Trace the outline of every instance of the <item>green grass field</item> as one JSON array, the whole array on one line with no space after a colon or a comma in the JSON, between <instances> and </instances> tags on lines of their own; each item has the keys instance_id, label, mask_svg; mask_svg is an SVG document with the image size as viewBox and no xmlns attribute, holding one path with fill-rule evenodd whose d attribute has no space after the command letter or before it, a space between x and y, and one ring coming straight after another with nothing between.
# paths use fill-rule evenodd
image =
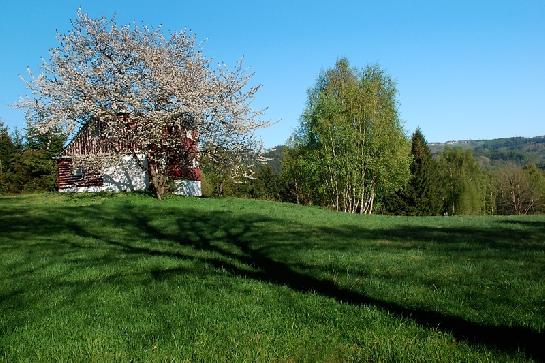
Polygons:
<instances>
[{"instance_id":1,"label":"green grass field","mask_svg":"<svg viewBox=\"0 0 545 363\"><path fill-rule=\"evenodd\" d=\"M315 208L254 200L173 198L160 201L144 195L95 196L49 194L0 197L0 361L229 361L506 361L545 360L545 216L517 217L397 217L348 215Z\"/></svg>"}]
</instances>

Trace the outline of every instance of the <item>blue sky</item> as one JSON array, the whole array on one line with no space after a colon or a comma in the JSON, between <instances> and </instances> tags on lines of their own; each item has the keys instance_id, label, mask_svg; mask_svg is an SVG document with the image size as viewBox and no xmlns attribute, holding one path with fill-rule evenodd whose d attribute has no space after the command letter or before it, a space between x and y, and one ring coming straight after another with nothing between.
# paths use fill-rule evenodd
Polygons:
<instances>
[{"instance_id":1,"label":"blue sky","mask_svg":"<svg viewBox=\"0 0 545 363\"><path fill-rule=\"evenodd\" d=\"M27 65L37 72L41 57L48 58L48 49L56 46L55 31L67 31L78 7L94 17L117 15L118 23L142 22L151 26L162 25L165 30L191 29L204 44L205 54L217 61L223 61L232 65L243 56L246 68L255 73L254 82L263 86L255 101L255 107L268 107L266 117L277 122L259 133L267 147L283 143L295 128L306 101L306 90L313 85L320 71L333 66L338 57L346 57L357 67L378 63L398 83L400 116L408 133L420 126L429 141L435 142L457 139L483 139L514 136L536 136L545 134L545 0L483 1L338 1L116 1L1 1L0 8L0 42L3 51L0 60L0 118L11 127L24 127L24 113L8 107L27 91L17 75L25 74Z\"/></svg>"}]
</instances>

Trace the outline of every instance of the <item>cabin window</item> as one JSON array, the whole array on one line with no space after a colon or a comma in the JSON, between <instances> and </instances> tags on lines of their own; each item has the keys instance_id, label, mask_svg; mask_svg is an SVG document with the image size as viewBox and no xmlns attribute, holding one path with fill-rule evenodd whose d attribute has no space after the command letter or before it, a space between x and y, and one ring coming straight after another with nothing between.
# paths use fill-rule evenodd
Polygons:
<instances>
[{"instance_id":1,"label":"cabin window","mask_svg":"<svg viewBox=\"0 0 545 363\"><path fill-rule=\"evenodd\" d=\"M75 177L79 178L83 178L84 173L83 168L79 167L81 168L77 168L73 169L72 174Z\"/></svg>"}]
</instances>

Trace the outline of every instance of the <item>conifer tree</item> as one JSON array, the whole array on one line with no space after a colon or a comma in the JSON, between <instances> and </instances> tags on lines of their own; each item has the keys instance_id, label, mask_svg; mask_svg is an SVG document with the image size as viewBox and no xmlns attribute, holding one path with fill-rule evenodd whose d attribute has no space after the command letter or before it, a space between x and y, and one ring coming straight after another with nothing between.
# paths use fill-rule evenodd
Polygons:
<instances>
[{"instance_id":1,"label":"conifer tree","mask_svg":"<svg viewBox=\"0 0 545 363\"><path fill-rule=\"evenodd\" d=\"M412 141L411 152L412 156L411 171L411 178L408 185L406 194L407 196L410 214L417 215L434 215L440 213L441 207L441 193L437 176L435 172L436 167L430 149L424 136L419 127L412 136Z\"/></svg>"}]
</instances>

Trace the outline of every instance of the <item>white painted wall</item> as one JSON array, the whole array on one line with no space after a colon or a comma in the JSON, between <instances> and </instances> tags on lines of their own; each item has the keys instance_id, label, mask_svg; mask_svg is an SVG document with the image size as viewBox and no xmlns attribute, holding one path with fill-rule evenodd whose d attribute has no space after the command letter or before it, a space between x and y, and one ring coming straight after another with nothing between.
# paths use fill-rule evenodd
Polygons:
<instances>
[{"instance_id":1,"label":"white painted wall","mask_svg":"<svg viewBox=\"0 0 545 363\"><path fill-rule=\"evenodd\" d=\"M139 164L132 155L126 155L114 165L103 169L101 173L103 180L103 186L76 187L64 188L59 191L64 192L117 192L144 191L148 189L150 183L147 171L148 164L145 155L137 155L144 169ZM175 187L174 194L190 196L202 196L201 185L200 181L179 180L175 182Z\"/></svg>"},{"instance_id":2,"label":"white painted wall","mask_svg":"<svg viewBox=\"0 0 545 363\"><path fill-rule=\"evenodd\" d=\"M105 168L100 172L103 179L103 186L76 187L76 186L59 190L62 192L110 192L133 191L142 191L147 190L149 183L149 177L147 171L147 158L143 155L139 155L143 169L132 155L125 155L115 164Z\"/></svg>"}]
</instances>

